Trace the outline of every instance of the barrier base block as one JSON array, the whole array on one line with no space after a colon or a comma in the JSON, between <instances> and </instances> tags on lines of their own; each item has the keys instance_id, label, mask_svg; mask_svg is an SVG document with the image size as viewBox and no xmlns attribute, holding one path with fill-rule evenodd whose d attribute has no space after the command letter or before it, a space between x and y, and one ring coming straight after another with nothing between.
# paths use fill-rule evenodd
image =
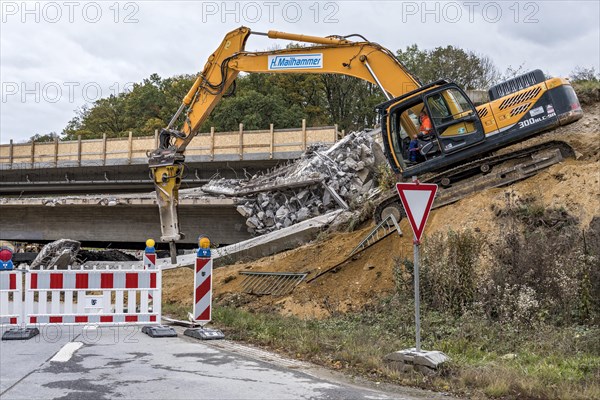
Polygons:
<instances>
[{"instance_id":1,"label":"barrier base block","mask_svg":"<svg viewBox=\"0 0 600 400\"><path fill-rule=\"evenodd\" d=\"M40 334L38 328L12 328L3 333L1 340L28 340Z\"/></svg>"},{"instance_id":2,"label":"barrier base block","mask_svg":"<svg viewBox=\"0 0 600 400\"><path fill-rule=\"evenodd\" d=\"M142 328L142 332L153 338L173 337L177 337L177 334L173 327L161 325L154 325L152 326L145 326Z\"/></svg>"},{"instance_id":3,"label":"barrier base block","mask_svg":"<svg viewBox=\"0 0 600 400\"><path fill-rule=\"evenodd\" d=\"M197 339L204 340L213 340L224 339L224 335L222 331L216 329L206 328L189 328L184 331L184 335L192 337Z\"/></svg>"}]
</instances>

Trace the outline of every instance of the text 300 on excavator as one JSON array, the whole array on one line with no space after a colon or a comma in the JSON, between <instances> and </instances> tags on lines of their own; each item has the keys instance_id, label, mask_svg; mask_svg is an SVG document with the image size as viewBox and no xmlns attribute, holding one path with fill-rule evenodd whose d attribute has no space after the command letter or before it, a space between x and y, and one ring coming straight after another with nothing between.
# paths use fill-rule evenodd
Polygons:
<instances>
[{"instance_id":1,"label":"text 300 on excavator","mask_svg":"<svg viewBox=\"0 0 600 400\"><path fill-rule=\"evenodd\" d=\"M435 182L450 188L438 201L444 204L454 201L466 192L506 184L530 175L568 155L570 148L562 142L552 142L502 155L493 155L495 151L581 118L583 113L575 92L567 80L562 78L546 78L541 71L536 70L494 86L489 90L490 102L476 107L462 89L456 84L443 79L423 86L389 50L358 35L319 37L270 31L266 33L254 32L244 26L226 35L218 49L211 55L167 127L161 130L159 148L149 154L149 163L157 192L162 232L161 240L169 242L174 263L175 242L183 237L179 229L177 214L178 192L183 174L184 150L220 99L232 89L238 72L278 73L342 74L362 79L378 86L388 100L375 108L380 116L384 152L392 169L403 178L420 177L422 181ZM314 44L310 46L259 52L243 51L250 34ZM419 136L418 116L423 109L430 117L433 127L429 140L418 140L418 163L409 163L409 142ZM379 204L375 215L380 218L391 211L399 220L403 212L397 196L391 194ZM466 186L460 184L473 175L481 175ZM350 37L359 37L361 41L350 41Z\"/></svg>"}]
</instances>

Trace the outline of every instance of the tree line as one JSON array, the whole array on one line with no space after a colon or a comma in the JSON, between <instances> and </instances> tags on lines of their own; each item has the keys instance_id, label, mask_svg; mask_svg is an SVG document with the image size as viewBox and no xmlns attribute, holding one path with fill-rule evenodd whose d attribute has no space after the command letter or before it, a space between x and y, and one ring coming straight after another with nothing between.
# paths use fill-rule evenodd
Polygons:
<instances>
[{"instance_id":1,"label":"tree line","mask_svg":"<svg viewBox=\"0 0 600 400\"><path fill-rule=\"evenodd\" d=\"M314 126L338 124L339 128L347 131L358 130L374 126L377 122L374 106L386 100L378 87L365 81L343 75L327 74L248 74L238 76L235 95L222 99L199 130L204 133L214 126L217 131L229 131L238 129L239 123L243 123L246 129L267 129L272 122L278 128L290 128L299 126L301 120L306 118L308 126ZM152 135L156 130L166 126L195 80L196 75L189 74L163 78L155 73L134 86L129 91L97 100L93 104L80 107L61 133L35 134L30 141L75 140L80 134L83 138L118 137L127 136L130 131L137 136ZM486 89L493 84L522 72L522 68L510 69L502 75L489 57L481 55L452 46L440 47L430 50L419 49L416 43L396 53L398 59L424 84L446 77L466 89ZM594 69L578 69L577 77L587 79L596 77Z\"/></svg>"}]
</instances>

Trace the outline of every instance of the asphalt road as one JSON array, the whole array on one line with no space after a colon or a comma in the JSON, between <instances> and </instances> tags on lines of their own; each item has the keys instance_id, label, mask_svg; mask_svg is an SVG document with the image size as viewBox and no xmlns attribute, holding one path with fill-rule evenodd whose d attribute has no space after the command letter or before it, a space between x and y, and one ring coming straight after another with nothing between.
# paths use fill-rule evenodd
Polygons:
<instances>
[{"instance_id":1,"label":"asphalt road","mask_svg":"<svg viewBox=\"0 0 600 400\"><path fill-rule=\"evenodd\" d=\"M345 378L309 364L287 359L265 351L228 341L201 341L180 335L176 338L153 339L142 333L139 327L88 328L51 325L41 330L41 335L28 341L0 341L0 399L108 399L113 398L136 399L380 399L426 399L447 397L429 392L390 386L383 389L367 384L360 385Z\"/></svg>"}]
</instances>

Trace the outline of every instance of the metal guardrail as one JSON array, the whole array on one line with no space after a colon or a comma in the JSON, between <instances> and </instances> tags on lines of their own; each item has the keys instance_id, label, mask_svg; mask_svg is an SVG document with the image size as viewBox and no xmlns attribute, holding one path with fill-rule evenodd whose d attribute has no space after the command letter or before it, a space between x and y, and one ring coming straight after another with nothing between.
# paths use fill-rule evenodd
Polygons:
<instances>
[{"instance_id":1,"label":"metal guardrail","mask_svg":"<svg viewBox=\"0 0 600 400\"><path fill-rule=\"evenodd\" d=\"M402 232L394 216L390 214L367 235L351 252L348 257L351 257L355 254L371 246L386 237L390 234L395 230L402 236Z\"/></svg>"},{"instance_id":2,"label":"metal guardrail","mask_svg":"<svg viewBox=\"0 0 600 400\"><path fill-rule=\"evenodd\" d=\"M355 255L365 250L380 241L392 234L396 230L401 237L403 234L394 216L390 214L367 235L350 253L343 261L319 273L315 276L309 279L306 283L310 283L325 274L332 271L337 271L341 266L347 262Z\"/></svg>"},{"instance_id":3,"label":"metal guardrail","mask_svg":"<svg viewBox=\"0 0 600 400\"><path fill-rule=\"evenodd\" d=\"M261 272L241 271L239 274L245 276L241 284L245 293L259 295L285 295L291 293L296 286L304 280L308 273L265 272Z\"/></svg>"}]
</instances>

